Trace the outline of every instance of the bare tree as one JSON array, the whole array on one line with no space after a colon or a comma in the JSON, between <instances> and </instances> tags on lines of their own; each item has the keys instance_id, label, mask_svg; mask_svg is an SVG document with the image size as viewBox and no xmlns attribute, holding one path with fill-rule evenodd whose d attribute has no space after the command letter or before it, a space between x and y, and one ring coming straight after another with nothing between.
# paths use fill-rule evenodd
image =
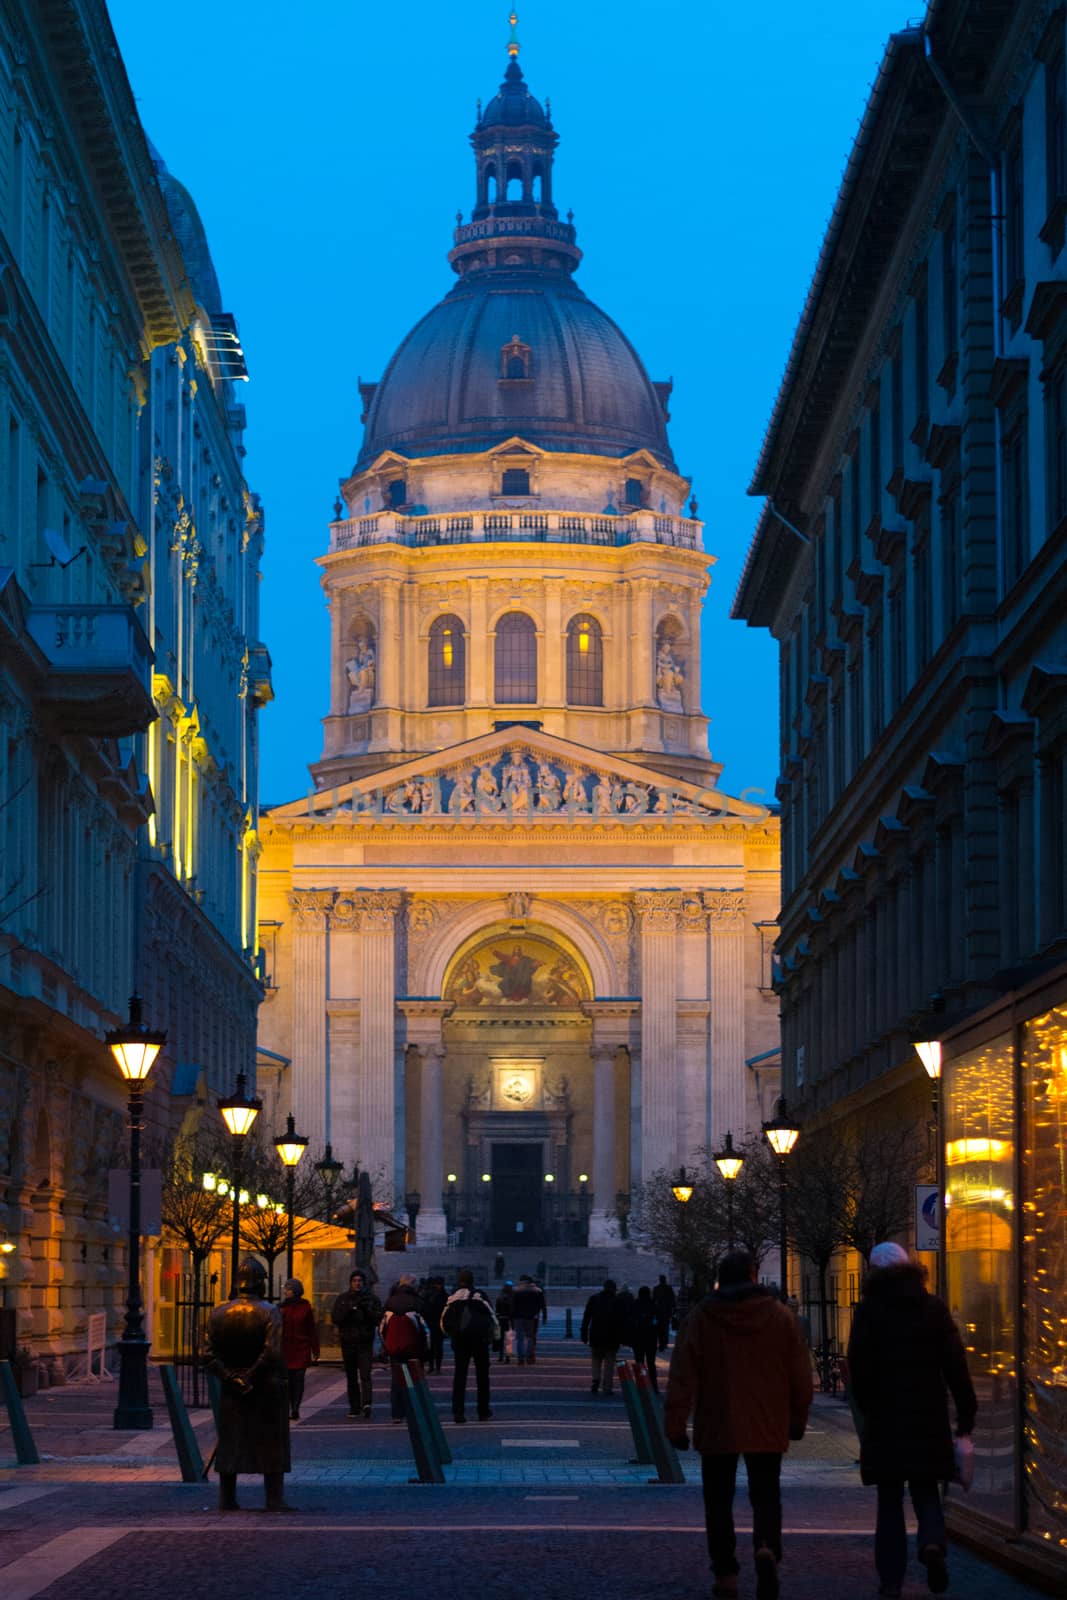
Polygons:
<instances>
[{"instance_id":1,"label":"bare tree","mask_svg":"<svg viewBox=\"0 0 1067 1600\"><path fill-rule=\"evenodd\" d=\"M906 1232L910 1224L916 1178L923 1166L923 1157L917 1132L912 1124L902 1124L890 1129L864 1128L851 1146L852 1171L843 1242L860 1253L866 1266L876 1244Z\"/></svg>"},{"instance_id":2,"label":"bare tree","mask_svg":"<svg viewBox=\"0 0 1067 1600\"><path fill-rule=\"evenodd\" d=\"M695 1293L705 1292L714 1283L716 1264L732 1245L747 1250L759 1264L767 1254L775 1234L777 1195L772 1158L763 1140L752 1137L738 1147L745 1163L730 1192L705 1149L697 1152L702 1165L689 1175L694 1193L684 1205L673 1197L677 1174L664 1170L653 1174L640 1189L636 1210L636 1221L651 1245L665 1255L669 1255L692 1274Z\"/></svg>"},{"instance_id":3,"label":"bare tree","mask_svg":"<svg viewBox=\"0 0 1067 1600\"><path fill-rule=\"evenodd\" d=\"M787 1160L789 1241L796 1252L814 1265L818 1277L820 1365L825 1383L830 1359L830 1342L827 1309L827 1274L832 1257L845 1244L854 1177L854 1161L851 1149L834 1128L826 1127L804 1134Z\"/></svg>"}]
</instances>

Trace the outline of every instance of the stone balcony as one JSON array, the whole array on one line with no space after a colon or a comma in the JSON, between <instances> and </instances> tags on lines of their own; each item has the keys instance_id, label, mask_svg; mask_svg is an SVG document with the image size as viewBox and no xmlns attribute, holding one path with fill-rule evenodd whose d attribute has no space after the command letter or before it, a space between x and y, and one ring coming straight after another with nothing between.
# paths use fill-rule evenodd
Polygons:
<instances>
[{"instance_id":1,"label":"stone balcony","mask_svg":"<svg viewBox=\"0 0 1067 1600\"><path fill-rule=\"evenodd\" d=\"M337 552L381 544L397 544L412 547L508 542L564 543L615 548L641 543L656 544L694 551L702 551L701 522L637 508L624 516L526 508L509 510L475 510L413 517L385 510L331 523L330 552Z\"/></svg>"},{"instance_id":2,"label":"stone balcony","mask_svg":"<svg viewBox=\"0 0 1067 1600\"><path fill-rule=\"evenodd\" d=\"M127 605L47 604L32 607L27 618L27 630L48 661L49 671L39 697L51 710L63 732L118 738L145 731L156 716L151 690L152 650L133 609Z\"/></svg>"}]
</instances>

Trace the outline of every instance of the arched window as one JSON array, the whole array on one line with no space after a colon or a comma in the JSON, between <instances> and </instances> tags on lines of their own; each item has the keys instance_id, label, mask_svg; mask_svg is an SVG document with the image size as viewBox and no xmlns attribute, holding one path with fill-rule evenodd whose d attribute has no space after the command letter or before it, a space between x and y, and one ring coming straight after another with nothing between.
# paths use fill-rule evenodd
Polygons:
<instances>
[{"instance_id":1,"label":"arched window","mask_svg":"<svg viewBox=\"0 0 1067 1600\"><path fill-rule=\"evenodd\" d=\"M459 706L465 703L465 633L462 621L455 615L447 614L435 619L430 629L428 648L428 706Z\"/></svg>"},{"instance_id":2,"label":"arched window","mask_svg":"<svg viewBox=\"0 0 1067 1600\"><path fill-rule=\"evenodd\" d=\"M530 617L520 612L511 612L504 615L497 624L495 644L495 701L500 704L535 704L537 700L537 639L535 625Z\"/></svg>"},{"instance_id":3,"label":"arched window","mask_svg":"<svg viewBox=\"0 0 1067 1600\"><path fill-rule=\"evenodd\" d=\"M490 166L487 170L485 175L486 187L486 202L491 205L495 203L498 197L498 190L496 172L494 167Z\"/></svg>"},{"instance_id":4,"label":"arched window","mask_svg":"<svg viewBox=\"0 0 1067 1600\"><path fill-rule=\"evenodd\" d=\"M578 706L603 706L603 648L602 633L599 623L591 616L583 614L573 618L568 626L566 651L567 703Z\"/></svg>"}]
</instances>

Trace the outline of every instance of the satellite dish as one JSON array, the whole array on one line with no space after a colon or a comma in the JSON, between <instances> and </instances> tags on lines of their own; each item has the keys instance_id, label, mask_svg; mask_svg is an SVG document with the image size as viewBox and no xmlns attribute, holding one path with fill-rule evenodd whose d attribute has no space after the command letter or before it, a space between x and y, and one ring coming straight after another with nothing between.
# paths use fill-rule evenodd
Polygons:
<instances>
[{"instance_id":1,"label":"satellite dish","mask_svg":"<svg viewBox=\"0 0 1067 1600\"><path fill-rule=\"evenodd\" d=\"M32 562L29 566L46 568L58 566L65 571L75 560L86 551L86 545L81 546L77 552L72 553L64 536L55 529L46 527L42 532L42 537L51 558L48 563Z\"/></svg>"},{"instance_id":2,"label":"satellite dish","mask_svg":"<svg viewBox=\"0 0 1067 1600\"><path fill-rule=\"evenodd\" d=\"M46 527L43 531L43 540L54 562L63 567L69 565L74 558L68 545L62 534L55 529Z\"/></svg>"}]
</instances>

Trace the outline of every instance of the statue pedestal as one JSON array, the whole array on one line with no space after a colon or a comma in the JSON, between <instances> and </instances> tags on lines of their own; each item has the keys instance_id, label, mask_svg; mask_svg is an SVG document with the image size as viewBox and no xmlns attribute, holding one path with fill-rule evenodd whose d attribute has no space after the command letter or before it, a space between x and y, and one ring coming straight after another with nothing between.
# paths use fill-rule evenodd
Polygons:
<instances>
[{"instance_id":1,"label":"statue pedestal","mask_svg":"<svg viewBox=\"0 0 1067 1600\"><path fill-rule=\"evenodd\" d=\"M419 1210L416 1223L416 1248L433 1247L444 1248L447 1244L447 1222L444 1210L425 1208Z\"/></svg>"},{"instance_id":2,"label":"statue pedestal","mask_svg":"<svg viewBox=\"0 0 1067 1600\"><path fill-rule=\"evenodd\" d=\"M588 1242L590 1247L618 1246L622 1241L618 1218L612 1215L594 1213L589 1220Z\"/></svg>"}]
</instances>

